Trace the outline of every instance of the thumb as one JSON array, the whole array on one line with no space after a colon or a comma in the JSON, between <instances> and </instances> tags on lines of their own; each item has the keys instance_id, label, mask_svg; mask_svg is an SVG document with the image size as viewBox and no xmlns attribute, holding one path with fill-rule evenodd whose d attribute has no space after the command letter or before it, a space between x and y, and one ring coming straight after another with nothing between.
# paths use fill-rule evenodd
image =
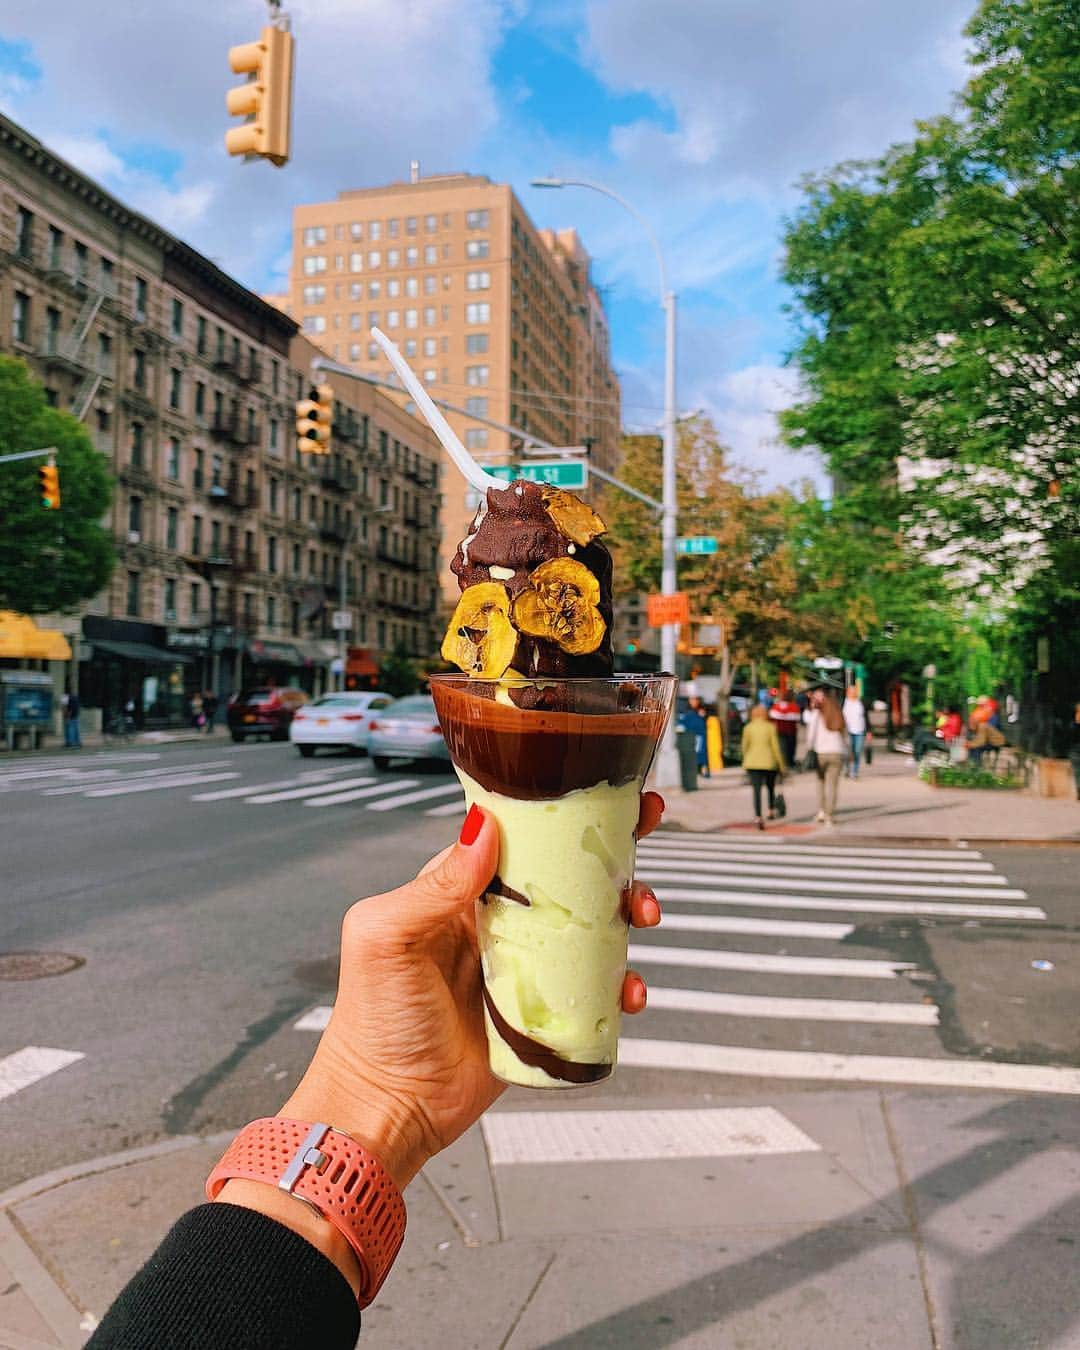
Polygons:
<instances>
[{"instance_id":1,"label":"thumb","mask_svg":"<svg viewBox=\"0 0 1080 1350\"><path fill-rule=\"evenodd\" d=\"M462 831L462 839L431 861L415 879L382 897L394 917L394 925L400 939L414 942L447 921L482 894L496 870L499 850L499 832L495 819L474 805Z\"/></svg>"}]
</instances>

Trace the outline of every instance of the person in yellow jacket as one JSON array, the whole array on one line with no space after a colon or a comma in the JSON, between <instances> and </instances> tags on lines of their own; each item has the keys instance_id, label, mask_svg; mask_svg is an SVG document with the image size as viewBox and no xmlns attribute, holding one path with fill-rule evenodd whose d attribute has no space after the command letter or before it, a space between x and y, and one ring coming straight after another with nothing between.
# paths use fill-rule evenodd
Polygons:
<instances>
[{"instance_id":1,"label":"person in yellow jacket","mask_svg":"<svg viewBox=\"0 0 1080 1350\"><path fill-rule=\"evenodd\" d=\"M777 778L783 775L784 764L776 726L769 721L767 708L759 704L752 709L750 720L742 732L742 764L750 779L753 793L754 812L759 830L765 830L765 823L761 808L762 786L766 788L768 796L768 819L775 819L775 793Z\"/></svg>"}]
</instances>

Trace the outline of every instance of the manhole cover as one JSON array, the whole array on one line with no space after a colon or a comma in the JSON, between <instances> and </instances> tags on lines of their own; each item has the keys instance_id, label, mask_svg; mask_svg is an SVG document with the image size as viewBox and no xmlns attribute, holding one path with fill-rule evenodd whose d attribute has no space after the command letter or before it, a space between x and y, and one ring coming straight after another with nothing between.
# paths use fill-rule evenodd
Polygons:
<instances>
[{"instance_id":1,"label":"manhole cover","mask_svg":"<svg viewBox=\"0 0 1080 1350\"><path fill-rule=\"evenodd\" d=\"M84 958L62 953L34 952L9 952L0 954L0 980L16 981L23 980L31 980L68 973L84 964Z\"/></svg>"}]
</instances>

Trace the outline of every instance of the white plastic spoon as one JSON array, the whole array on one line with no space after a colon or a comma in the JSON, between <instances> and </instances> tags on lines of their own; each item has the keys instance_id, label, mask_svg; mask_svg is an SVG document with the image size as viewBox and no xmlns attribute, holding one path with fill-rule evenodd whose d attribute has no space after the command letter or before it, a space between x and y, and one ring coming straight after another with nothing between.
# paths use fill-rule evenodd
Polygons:
<instances>
[{"instance_id":1,"label":"white plastic spoon","mask_svg":"<svg viewBox=\"0 0 1080 1350\"><path fill-rule=\"evenodd\" d=\"M470 486L483 496L488 489L506 490L510 484L485 472L476 462L459 439L400 353L396 345L377 327L372 327L369 332L381 348L441 443Z\"/></svg>"}]
</instances>

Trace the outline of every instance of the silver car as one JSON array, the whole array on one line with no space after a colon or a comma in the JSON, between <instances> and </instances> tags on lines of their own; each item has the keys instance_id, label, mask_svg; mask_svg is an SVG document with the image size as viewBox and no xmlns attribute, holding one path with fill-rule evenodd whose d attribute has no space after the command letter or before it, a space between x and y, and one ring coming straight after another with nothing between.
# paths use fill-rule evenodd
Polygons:
<instances>
[{"instance_id":1,"label":"silver car","mask_svg":"<svg viewBox=\"0 0 1080 1350\"><path fill-rule=\"evenodd\" d=\"M449 764L449 753L437 718L433 699L427 695L413 695L396 700L369 719L368 740L368 751L375 768L387 769L392 759L414 759L437 760Z\"/></svg>"}]
</instances>

